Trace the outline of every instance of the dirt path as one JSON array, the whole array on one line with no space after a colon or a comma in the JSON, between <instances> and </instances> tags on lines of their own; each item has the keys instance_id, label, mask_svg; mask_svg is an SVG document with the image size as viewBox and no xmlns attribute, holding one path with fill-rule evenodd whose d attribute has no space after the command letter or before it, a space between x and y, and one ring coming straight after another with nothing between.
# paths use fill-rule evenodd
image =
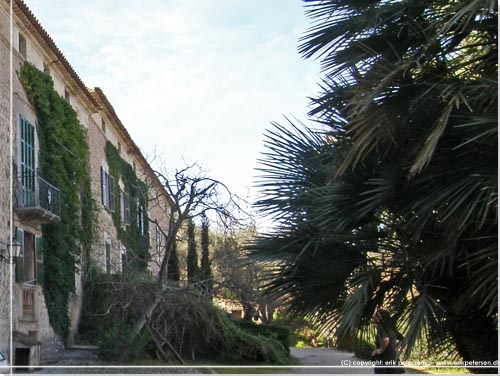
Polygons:
<instances>
[{"instance_id":1,"label":"dirt path","mask_svg":"<svg viewBox=\"0 0 500 376\"><path fill-rule=\"evenodd\" d=\"M362 361L356 358L353 353L343 352L329 348L291 348L291 356L297 361L300 366L291 369L292 373L321 374L373 374L373 367L356 367L356 365L361 365Z\"/></svg>"},{"instance_id":2,"label":"dirt path","mask_svg":"<svg viewBox=\"0 0 500 376\"><path fill-rule=\"evenodd\" d=\"M355 368L356 362L362 362L356 358L353 353L339 351L329 348L291 348L291 355L297 362L296 366L284 369L277 369L272 373L281 374L373 374L373 367L359 368ZM39 370L34 373L43 374L80 374L84 373L97 374L108 374L115 373L122 374L131 373L136 374L159 373L174 374L211 373L210 369L195 369L185 368L179 369L175 368L165 369L137 368L93 368L92 365L99 364L95 352L87 349L72 349L60 354L58 361L52 364L54 368L49 365L44 366ZM85 366L85 368L72 368L72 366Z\"/></svg>"}]
</instances>

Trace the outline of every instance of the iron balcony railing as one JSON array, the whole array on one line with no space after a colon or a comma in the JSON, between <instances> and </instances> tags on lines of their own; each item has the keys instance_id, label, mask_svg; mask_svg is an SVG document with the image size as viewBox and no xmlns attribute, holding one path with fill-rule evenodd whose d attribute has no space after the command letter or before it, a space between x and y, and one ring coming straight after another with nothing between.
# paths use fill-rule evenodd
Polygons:
<instances>
[{"instance_id":1,"label":"iron balcony railing","mask_svg":"<svg viewBox=\"0 0 500 376\"><path fill-rule=\"evenodd\" d=\"M31 174L29 175L21 175L20 178L18 201L18 208L26 210L30 209L46 211L53 215L60 217L61 211L61 199L60 190L48 182L37 174Z\"/></svg>"}]
</instances>

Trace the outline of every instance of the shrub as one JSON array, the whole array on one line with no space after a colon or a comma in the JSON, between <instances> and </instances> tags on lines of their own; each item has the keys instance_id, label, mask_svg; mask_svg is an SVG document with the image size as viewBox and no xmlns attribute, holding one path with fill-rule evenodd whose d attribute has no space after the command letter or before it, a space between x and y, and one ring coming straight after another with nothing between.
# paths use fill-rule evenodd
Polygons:
<instances>
[{"instance_id":1,"label":"shrub","mask_svg":"<svg viewBox=\"0 0 500 376\"><path fill-rule=\"evenodd\" d=\"M244 330L254 335L274 339L281 343L283 349L288 356L290 353L290 331L287 327L279 325L270 325L266 324L258 325L252 322L244 321L237 321L237 324Z\"/></svg>"}]
</instances>

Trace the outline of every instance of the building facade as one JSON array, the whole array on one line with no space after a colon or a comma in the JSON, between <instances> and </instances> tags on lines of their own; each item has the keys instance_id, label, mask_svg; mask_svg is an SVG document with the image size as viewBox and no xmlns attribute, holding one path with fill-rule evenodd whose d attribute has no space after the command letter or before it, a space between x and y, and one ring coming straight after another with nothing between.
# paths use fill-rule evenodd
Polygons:
<instances>
[{"instance_id":1,"label":"building facade","mask_svg":"<svg viewBox=\"0 0 500 376\"><path fill-rule=\"evenodd\" d=\"M4 150L0 155L0 183L0 202L0 308L0 352L7 355L10 348L10 303L11 299L10 278L11 262L10 253L11 240L10 233L10 223L9 221L11 208L10 201L10 185L5 183L10 181L11 158L9 150ZM10 130L9 126L10 120L10 76L8 67L10 66L10 56L9 51L10 41L8 24L4 23L4 12L2 7L0 23L0 67L6 67L0 70L0 144L5 149L10 143Z\"/></svg>"},{"instance_id":2,"label":"building facade","mask_svg":"<svg viewBox=\"0 0 500 376\"><path fill-rule=\"evenodd\" d=\"M105 273L122 273L126 267L135 263L154 273L156 253L163 248L161 232L168 228L171 201L138 147L134 142L101 89L88 89L50 37L22 0L0 0L0 123L0 169L2 182L13 182L0 185L0 209L4 214L0 219L0 350L11 358L14 364L32 369L51 358L56 353L74 342L81 316L86 268L91 264ZM51 77L54 89L72 108L85 135L88 148L87 168L90 179L90 189L96 211L95 233L89 254L78 244L72 252L76 255L74 286L68 301L69 332L64 339L52 327L46 303L47 280L44 283L44 258L54 251L44 239L44 225L59 226L65 221L61 208L66 204L60 191L64 188L40 173L41 129L36 109L20 79L20 69L26 63ZM133 230L138 239L133 247L123 234ZM135 177L142 187L139 191L130 184L131 175ZM66 149L70 158L71 150L62 142L56 146Z\"/></svg>"}]
</instances>

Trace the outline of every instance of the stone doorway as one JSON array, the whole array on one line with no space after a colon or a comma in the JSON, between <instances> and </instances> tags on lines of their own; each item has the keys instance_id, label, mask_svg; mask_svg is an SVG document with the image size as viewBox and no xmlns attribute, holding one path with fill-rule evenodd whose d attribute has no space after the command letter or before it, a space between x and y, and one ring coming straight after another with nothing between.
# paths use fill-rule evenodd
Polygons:
<instances>
[{"instance_id":1,"label":"stone doorway","mask_svg":"<svg viewBox=\"0 0 500 376\"><path fill-rule=\"evenodd\" d=\"M30 349L28 348L16 348L15 350L14 363L15 366L25 366L27 367L16 368L16 372L27 372L29 371L30 361Z\"/></svg>"}]
</instances>

